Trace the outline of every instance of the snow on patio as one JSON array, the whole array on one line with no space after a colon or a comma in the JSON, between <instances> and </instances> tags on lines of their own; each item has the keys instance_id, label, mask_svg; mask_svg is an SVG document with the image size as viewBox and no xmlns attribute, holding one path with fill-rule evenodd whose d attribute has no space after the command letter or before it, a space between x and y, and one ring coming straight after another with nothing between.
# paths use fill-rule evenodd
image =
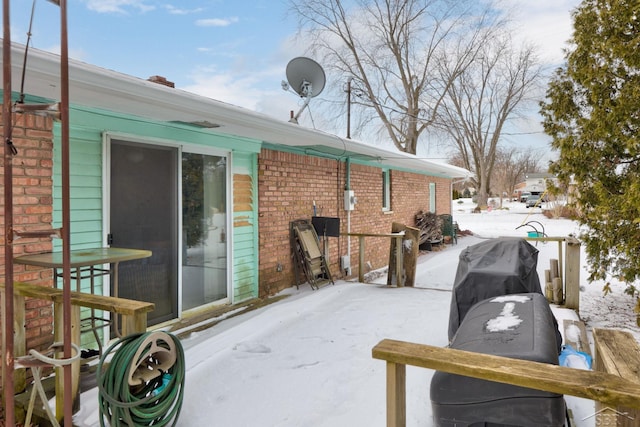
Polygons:
<instances>
[{"instance_id":1,"label":"snow on patio","mask_svg":"<svg viewBox=\"0 0 640 427\"><path fill-rule=\"evenodd\" d=\"M249 313L226 320L207 330L191 334L183 343L186 353L186 380L184 402L178 426L200 426L211 425L259 427L344 426L384 426L386 422L386 363L371 358L371 350L381 339L388 338L440 346L447 346L447 326L451 293L460 251L487 238L503 236L526 236L526 228L515 229L524 222L531 220L541 221L548 236L565 236L579 232L576 223L568 220L551 220L517 202L509 203L510 209L471 214L473 205L467 201L462 205L453 204L453 215L461 229L473 231L474 236L460 237L457 245L446 245L443 249L422 255L418 260L416 286L412 288L388 288L385 273L372 284L340 281L313 292L308 285L284 291L288 298ZM614 295L601 296L602 284L587 284L584 269L580 275L585 288L581 296L581 316L599 327L623 327L640 337L629 297L624 296L620 286L614 286ZM429 387L433 371L408 366L407 371L407 426L432 426ZM98 427L97 388L82 394L82 407L73 422L80 427ZM594 426L594 405L592 401L567 397L567 401L580 427ZM557 243L539 243L538 273L543 277L544 270L549 268L549 259L557 257ZM572 310L553 308L558 320L577 317ZM622 303L613 321L609 320L609 306Z\"/></svg>"}]
</instances>

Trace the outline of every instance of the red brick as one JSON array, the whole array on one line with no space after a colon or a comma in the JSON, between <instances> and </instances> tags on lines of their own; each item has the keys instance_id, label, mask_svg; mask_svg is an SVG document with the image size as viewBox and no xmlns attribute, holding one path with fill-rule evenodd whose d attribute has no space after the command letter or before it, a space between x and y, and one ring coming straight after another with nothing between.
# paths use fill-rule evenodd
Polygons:
<instances>
[{"instance_id":1,"label":"red brick","mask_svg":"<svg viewBox=\"0 0 640 427\"><path fill-rule=\"evenodd\" d=\"M13 114L14 127L12 137L18 153L13 159L13 183L14 223L18 229L51 229L53 206L52 208L53 124L52 119L26 114ZM27 348L44 348L52 342L53 322L52 305L49 301L27 298L25 302ZM52 270L21 266L16 264L14 268L14 280L52 286ZM14 255L52 251L51 239L21 239L16 241L13 249ZM0 281L4 281L4 264L0 268ZM0 167L0 182L3 182L4 167ZM0 247L0 254L4 255L4 247ZM4 238L0 236L0 244L4 244ZM4 224L4 217L1 217L0 224ZM4 131L0 125L0 132ZM5 148L3 143L1 151Z\"/></svg>"},{"instance_id":2,"label":"red brick","mask_svg":"<svg viewBox=\"0 0 640 427\"><path fill-rule=\"evenodd\" d=\"M289 287L295 284L289 239L289 221L302 218L311 219L314 199L318 216L340 217L341 221L341 231L346 231L347 213L343 208L343 193L346 170L345 163L334 160L262 149L258 161L259 222L260 272L260 295L264 296ZM436 205L438 213L450 213L450 180L423 175L396 171L391 171L392 202L392 212L382 212L382 170L376 167L351 164L351 186L358 200L356 208L351 214L351 232L389 233L393 222L399 222L412 226L417 211L429 208L429 182L436 182ZM385 238L371 238L366 241L366 259L376 269L388 264L389 240ZM346 255L348 243L347 237L333 238L329 239L329 263L335 279L343 276L339 266L340 256ZM356 238L351 238L351 255L352 273L357 274L358 244ZM279 263L284 267L279 273L276 268Z\"/></svg>"}]
</instances>

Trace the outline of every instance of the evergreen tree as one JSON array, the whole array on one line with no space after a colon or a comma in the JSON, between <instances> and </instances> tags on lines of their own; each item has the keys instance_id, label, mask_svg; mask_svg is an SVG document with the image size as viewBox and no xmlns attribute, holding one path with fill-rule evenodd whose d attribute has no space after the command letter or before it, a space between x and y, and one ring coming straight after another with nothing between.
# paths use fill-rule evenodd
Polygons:
<instances>
[{"instance_id":1,"label":"evergreen tree","mask_svg":"<svg viewBox=\"0 0 640 427\"><path fill-rule=\"evenodd\" d=\"M546 100L541 103L541 112L546 133L553 138L552 147L559 152L559 159L551 164L551 170L566 184L571 184L573 201L580 214L579 219L586 227L580 237L586 248L590 269L589 280L615 278L627 283L629 294L637 296L638 290L632 283L640 276L640 133L640 4L635 0L584 0L573 13L574 31L571 48L566 51L566 64L555 72L548 88Z\"/></svg>"}]
</instances>

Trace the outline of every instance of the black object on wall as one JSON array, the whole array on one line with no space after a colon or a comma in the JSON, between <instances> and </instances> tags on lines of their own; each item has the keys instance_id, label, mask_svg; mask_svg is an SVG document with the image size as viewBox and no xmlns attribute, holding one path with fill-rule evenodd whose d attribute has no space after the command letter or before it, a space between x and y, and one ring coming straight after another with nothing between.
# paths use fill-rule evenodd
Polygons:
<instances>
[{"instance_id":1,"label":"black object on wall","mask_svg":"<svg viewBox=\"0 0 640 427\"><path fill-rule=\"evenodd\" d=\"M324 217L312 216L312 224L315 229L318 236L333 237L340 237L340 218L328 217Z\"/></svg>"}]
</instances>

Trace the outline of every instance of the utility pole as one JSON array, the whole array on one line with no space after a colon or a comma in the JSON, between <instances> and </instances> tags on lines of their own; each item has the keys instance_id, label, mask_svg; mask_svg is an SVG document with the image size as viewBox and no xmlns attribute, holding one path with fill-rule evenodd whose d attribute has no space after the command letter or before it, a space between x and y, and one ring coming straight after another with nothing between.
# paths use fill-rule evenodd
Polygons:
<instances>
[{"instance_id":1,"label":"utility pole","mask_svg":"<svg viewBox=\"0 0 640 427\"><path fill-rule=\"evenodd\" d=\"M347 95L347 133L346 137L347 139L351 139L351 129L350 131L351 123L351 87L352 77L349 77L347 83L347 91L346 89Z\"/></svg>"}]
</instances>

